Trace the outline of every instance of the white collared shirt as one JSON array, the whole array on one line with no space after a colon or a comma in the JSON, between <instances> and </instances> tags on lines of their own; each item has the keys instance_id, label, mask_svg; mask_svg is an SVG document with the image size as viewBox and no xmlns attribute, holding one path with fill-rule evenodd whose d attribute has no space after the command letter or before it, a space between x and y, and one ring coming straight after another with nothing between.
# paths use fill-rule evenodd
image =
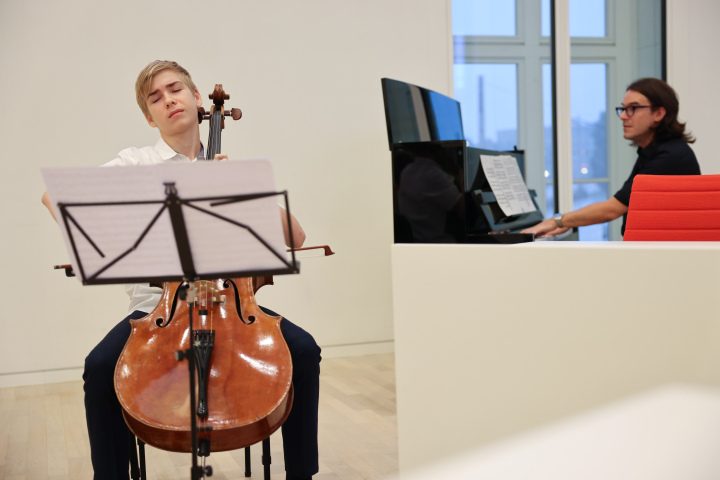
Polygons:
<instances>
[{"instance_id":1,"label":"white collared shirt","mask_svg":"<svg viewBox=\"0 0 720 480\"><path fill-rule=\"evenodd\" d=\"M101 166L121 166L150 165L169 162L193 162L188 157L175 151L161 138L155 145L139 148L131 147L121 151L116 158ZM158 305L163 289L156 287L152 287L148 284L125 284L125 290L131 299L129 309L129 314L137 310L149 313ZM204 160L204 146L196 159Z\"/></svg>"},{"instance_id":2,"label":"white collared shirt","mask_svg":"<svg viewBox=\"0 0 720 480\"><path fill-rule=\"evenodd\" d=\"M175 151L161 138L154 146L150 146L139 148L131 147L121 151L116 158L101 166L121 166L144 165L151 165L168 162L188 162L193 161L186 156ZM197 158L198 159L204 159L204 146Z\"/></svg>"}]
</instances>

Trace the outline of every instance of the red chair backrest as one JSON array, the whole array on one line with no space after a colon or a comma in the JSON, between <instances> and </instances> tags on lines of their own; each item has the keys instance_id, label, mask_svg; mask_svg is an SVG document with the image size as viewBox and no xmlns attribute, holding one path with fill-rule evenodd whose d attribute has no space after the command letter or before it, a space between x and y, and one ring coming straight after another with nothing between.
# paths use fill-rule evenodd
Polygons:
<instances>
[{"instance_id":1,"label":"red chair backrest","mask_svg":"<svg viewBox=\"0 0 720 480\"><path fill-rule=\"evenodd\" d=\"M639 175L634 178L624 237L624 241L720 241L720 175L675 176L667 175Z\"/></svg>"}]
</instances>

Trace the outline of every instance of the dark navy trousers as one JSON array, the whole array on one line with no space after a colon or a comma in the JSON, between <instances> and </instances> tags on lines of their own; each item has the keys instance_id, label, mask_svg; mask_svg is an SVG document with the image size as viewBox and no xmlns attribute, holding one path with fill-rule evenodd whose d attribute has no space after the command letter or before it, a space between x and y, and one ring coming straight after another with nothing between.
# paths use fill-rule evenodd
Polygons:
<instances>
[{"instance_id":1,"label":"dark navy trousers","mask_svg":"<svg viewBox=\"0 0 720 480\"><path fill-rule=\"evenodd\" d=\"M136 311L116 325L85 359L84 382L86 415L95 480L129 480L129 438L131 434L123 418L121 408L114 389L114 372L117 361L131 332L130 320L145 317L145 312ZM318 448L317 444L320 348L309 333L284 318L281 323L282 333L291 353L293 365L293 377L294 399L291 411L282 428L285 468L288 474L307 478L318 472ZM269 310L263 308L270 315L279 315Z\"/></svg>"}]
</instances>

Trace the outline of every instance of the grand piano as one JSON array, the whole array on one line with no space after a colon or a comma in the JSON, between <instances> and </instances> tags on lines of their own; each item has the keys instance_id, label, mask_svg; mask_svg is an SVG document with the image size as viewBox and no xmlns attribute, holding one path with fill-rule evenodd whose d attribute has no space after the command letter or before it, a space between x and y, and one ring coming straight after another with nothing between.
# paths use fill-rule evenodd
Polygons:
<instances>
[{"instance_id":1,"label":"grand piano","mask_svg":"<svg viewBox=\"0 0 720 480\"><path fill-rule=\"evenodd\" d=\"M389 144L392 155L394 243L513 243L530 242L542 239L519 231L543 221L544 216L536 201L535 191L529 191L534 210L507 216L500 206L481 165L481 156L510 155L516 159L522 173L524 165L523 151L500 152L470 147L464 137L459 102L436 92L400 81L382 78L382 84ZM561 237L551 239L578 240L576 228Z\"/></svg>"}]
</instances>

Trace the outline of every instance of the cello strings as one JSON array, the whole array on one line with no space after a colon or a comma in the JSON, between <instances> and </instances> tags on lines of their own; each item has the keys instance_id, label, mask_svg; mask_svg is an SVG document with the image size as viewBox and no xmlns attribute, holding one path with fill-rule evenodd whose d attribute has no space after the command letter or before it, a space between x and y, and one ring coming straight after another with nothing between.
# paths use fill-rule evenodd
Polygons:
<instances>
[{"instance_id":1,"label":"cello strings","mask_svg":"<svg viewBox=\"0 0 720 480\"><path fill-rule=\"evenodd\" d=\"M213 281L206 280L201 282L200 291L201 289L200 301L198 305L198 314L203 308L202 304L204 300L204 308L206 314L202 321L204 329L213 331L213 310L215 306L214 297L216 288ZM206 158L207 161L214 161L215 155L219 153L221 126L218 122L222 122L222 114L216 112L211 116L210 123L210 132L208 140L208 146ZM206 417L201 417L198 422L203 431L207 431L209 411ZM209 382L212 375L208 375L207 379ZM208 410L210 400L208 391ZM202 460L204 467L205 463L205 456ZM208 368L212 369L211 363Z\"/></svg>"}]
</instances>

